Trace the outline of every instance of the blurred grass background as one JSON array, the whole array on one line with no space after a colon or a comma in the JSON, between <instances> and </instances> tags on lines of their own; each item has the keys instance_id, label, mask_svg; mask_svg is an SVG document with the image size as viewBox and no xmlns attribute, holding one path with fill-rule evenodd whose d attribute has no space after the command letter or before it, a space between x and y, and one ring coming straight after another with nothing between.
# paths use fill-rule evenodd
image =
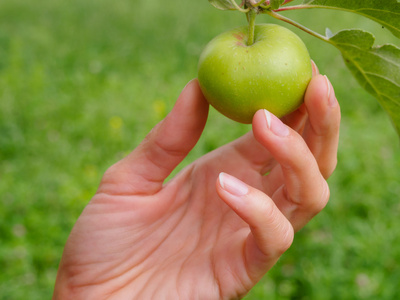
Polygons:
<instances>
[{"instance_id":1,"label":"blurred grass background","mask_svg":"<svg viewBox=\"0 0 400 300\"><path fill-rule=\"evenodd\" d=\"M221 32L246 23L245 17L239 13L217 11L206 0L194 1L177 0L173 3L162 1L96 0L1 0L0 5L0 299L51 299L56 272L65 241L76 219L95 191L104 170L135 147L153 126L167 114L184 85L196 76L197 60L202 49L211 38ZM327 208L303 230L297 234L294 244L277 265L249 294L246 299L400 299L400 242L400 157L399 140L387 117L375 100L361 89L345 68L338 50L281 22L303 38L322 73L330 76L342 108L342 125L338 167L330 182L332 196ZM399 43L386 30L369 21L351 14L318 10L285 13L322 34L327 26L334 32L345 28L358 27L374 32L379 42ZM250 130L249 125L241 125L227 119L212 110L203 136L183 165ZM257 22L276 22L266 16L259 16Z\"/></svg>"}]
</instances>

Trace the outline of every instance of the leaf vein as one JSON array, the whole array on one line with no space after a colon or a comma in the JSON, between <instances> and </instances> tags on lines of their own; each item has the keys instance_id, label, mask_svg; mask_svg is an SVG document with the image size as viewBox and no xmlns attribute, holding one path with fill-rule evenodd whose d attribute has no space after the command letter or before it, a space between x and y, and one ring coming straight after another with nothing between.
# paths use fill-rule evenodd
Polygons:
<instances>
[{"instance_id":1,"label":"leaf vein","mask_svg":"<svg viewBox=\"0 0 400 300\"><path fill-rule=\"evenodd\" d=\"M383 94L379 92L379 91L371 81L369 77L368 77L364 71L359 65L358 63L349 57L348 58L358 70L363 77L364 77L366 81L374 91L378 98L382 101L383 101L382 94L383 96Z\"/></svg>"},{"instance_id":2,"label":"leaf vein","mask_svg":"<svg viewBox=\"0 0 400 300\"><path fill-rule=\"evenodd\" d=\"M368 75L380 78L385 80L400 88L400 84L396 82L385 76L378 74L366 71L364 73Z\"/></svg>"},{"instance_id":3,"label":"leaf vein","mask_svg":"<svg viewBox=\"0 0 400 300\"><path fill-rule=\"evenodd\" d=\"M370 50L375 50L378 48L371 48L367 50L364 49L356 46L357 45L345 43L337 43L335 44L339 46L341 45L345 46L343 48L347 47L356 49L364 53L368 53L380 58L385 61L394 65L400 67L400 62L398 62L388 59L388 58L377 53L372 51L367 51Z\"/></svg>"}]
</instances>

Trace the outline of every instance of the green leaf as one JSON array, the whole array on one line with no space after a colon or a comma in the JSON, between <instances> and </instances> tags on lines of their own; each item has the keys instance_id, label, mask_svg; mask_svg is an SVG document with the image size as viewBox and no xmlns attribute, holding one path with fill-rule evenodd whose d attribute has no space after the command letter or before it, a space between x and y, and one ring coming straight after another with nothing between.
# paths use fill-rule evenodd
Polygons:
<instances>
[{"instance_id":1,"label":"green leaf","mask_svg":"<svg viewBox=\"0 0 400 300\"><path fill-rule=\"evenodd\" d=\"M304 0L303 3L306 7L312 8L316 7L325 8L339 9L359 14L378 22L392 32L396 37L400 38L400 2L397 0Z\"/></svg>"},{"instance_id":2,"label":"green leaf","mask_svg":"<svg viewBox=\"0 0 400 300\"><path fill-rule=\"evenodd\" d=\"M235 6L234 6L230 0L209 0L209 1L212 5L218 9L223 10L236 10Z\"/></svg>"},{"instance_id":3,"label":"green leaf","mask_svg":"<svg viewBox=\"0 0 400 300\"><path fill-rule=\"evenodd\" d=\"M389 115L399 135L400 135L400 48L393 45L388 44L381 46L373 46L375 39L371 33L360 30L343 30L330 38L329 42L338 48L341 52L347 66L361 85L370 93L377 98L381 105Z\"/></svg>"},{"instance_id":4,"label":"green leaf","mask_svg":"<svg viewBox=\"0 0 400 300\"><path fill-rule=\"evenodd\" d=\"M270 0L270 8L274 10L274 9L278 9L281 5L282 3L283 5L284 0Z\"/></svg>"}]
</instances>

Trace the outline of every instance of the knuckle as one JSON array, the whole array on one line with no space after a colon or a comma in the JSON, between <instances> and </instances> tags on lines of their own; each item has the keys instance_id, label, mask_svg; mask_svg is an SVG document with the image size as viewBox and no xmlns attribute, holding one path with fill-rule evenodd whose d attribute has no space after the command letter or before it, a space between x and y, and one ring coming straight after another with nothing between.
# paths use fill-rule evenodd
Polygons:
<instances>
[{"instance_id":1,"label":"knuckle","mask_svg":"<svg viewBox=\"0 0 400 300\"><path fill-rule=\"evenodd\" d=\"M329 165L323 166L320 167L320 171L324 178L326 179L330 177L333 173L336 168L338 162L337 157L336 155L335 157L330 160Z\"/></svg>"},{"instance_id":2,"label":"knuckle","mask_svg":"<svg viewBox=\"0 0 400 300\"><path fill-rule=\"evenodd\" d=\"M103 175L103 176L101 179L101 183L107 183L111 181L115 181L115 178L119 172L120 168L120 162L118 162L114 164L107 168Z\"/></svg>"},{"instance_id":3,"label":"knuckle","mask_svg":"<svg viewBox=\"0 0 400 300\"><path fill-rule=\"evenodd\" d=\"M324 209L328 202L330 197L330 190L327 182L325 181L327 180L323 180L322 183L322 188L320 196L315 201L312 209L315 215L317 214Z\"/></svg>"},{"instance_id":4,"label":"knuckle","mask_svg":"<svg viewBox=\"0 0 400 300\"><path fill-rule=\"evenodd\" d=\"M314 120L314 122L311 122L311 129L314 135L320 138L330 138L338 135L340 130L340 125L341 119L340 110L338 114L336 112L334 116L331 115L328 117L317 120Z\"/></svg>"},{"instance_id":5,"label":"knuckle","mask_svg":"<svg viewBox=\"0 0 400 300\"><path fill-rule=\"evenodd\" d=\"M293 242L294 238L294 230L290 222L285 222L285 225L282 225L282 229L281 230L282 232L280 241L277 249L278 255L282 255L284 253L289 249Z\"/></svg>"},{"instance_id":6,"label":"knuckle","mask_svg":"<svg viewBox=\"0 0 400 300\"><path fill-rule=\"evenodd\" d=\"M277 206L271 201L263 201L259 208L259 212L263 219L264 225L272 229L278 238L276 240L274 247L274 254L277 256L281 256L292 245L294 237L294 230L292 225L282 214L279 210Z\"/></svg>"}]
</instances>

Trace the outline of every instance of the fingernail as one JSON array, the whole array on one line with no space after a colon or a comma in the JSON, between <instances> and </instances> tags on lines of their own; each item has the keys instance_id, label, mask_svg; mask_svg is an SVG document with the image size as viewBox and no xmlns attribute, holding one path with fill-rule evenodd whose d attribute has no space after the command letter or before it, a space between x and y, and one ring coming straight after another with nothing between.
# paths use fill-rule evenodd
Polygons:
<instances>
[{"instance_id":1,"label":"fingernail","mask_svg":"<svg viewBox=\"0 0 400 300\"><path fill-rule=\"evenodd\" d=\"M315 76L319 74L319 70L317 66L313 60L311 58L312 72L313 76Z\"/></svg>"},{"instance_id":2,"label":"fingernail","mask_svg":"<svg viewBox=\"0 0 400 300\"><path fill-rule=\"evenodd\" d=\"M243 196L247 194L248 192L248 188L246 184L234 177L222 172L222 173L219 174L219 182L222 188L226 191L233 195L238 196Z\"/></svg>"},{"instance_id":3,"label":"fingernail","mask_svg":"<svg viewBox=\"0 0 400 300\"><path fill-rule=\"evenodd\" d=\"M289 130L287 126L278 118L274 115L272 114L268 111L264 109L264 111L268 128L276 135L282 137L288 136L289 134Z\"/></svg>"},{"instance_id":4,"label":"fingernail","mask_svg":"<svg viewBox=\"0 0 400 300\"><path fill-rule=\"evenodd\" d=\"M337 103L337 101L334 92L333 87L331 83L326 75L324 75L324 77L326 81L328 91L327 95L328 99L328 104L332 107L336 105Z\"/></svg>"}]
</instances>

